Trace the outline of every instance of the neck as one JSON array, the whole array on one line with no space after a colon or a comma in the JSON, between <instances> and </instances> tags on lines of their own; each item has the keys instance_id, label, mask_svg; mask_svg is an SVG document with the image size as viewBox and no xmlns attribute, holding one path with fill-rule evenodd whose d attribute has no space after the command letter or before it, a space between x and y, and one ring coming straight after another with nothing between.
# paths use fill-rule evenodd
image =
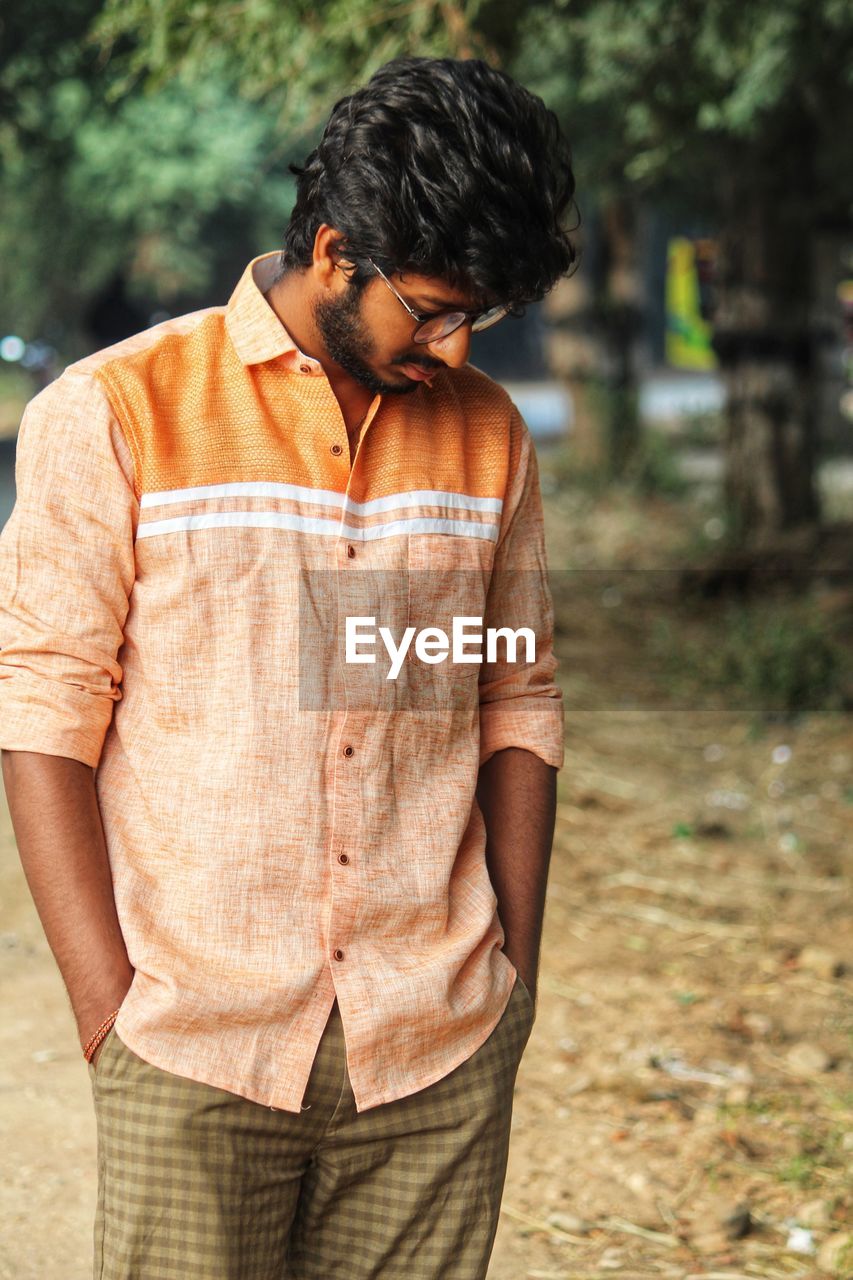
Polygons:
<instances>
[{"instance_id":1,"label":"neck","mask_svg":"<svg viewBox=\"0 0 853 1280\"><path fill-rule=\"evenodd\" d=\"M374 396L331 359L325 348L313 318L312 296L306 273L294 271L286 274L264 295L267 301L302 353L320 362L339 403L348 431L352 432L365 416Z\"/></svg>"},{"instance_id":2,"label":"neck","mask_svg":"<svg viewBox=\"0 0 853 1280\"><path fill-rule=\"evenodd\" d=\"M301 352L319 361L327 373L329 361L313 320L310 294L300 272L290 272L276 282L264 296L278 318L285 327Z\"/></svg>"}]
</instances>

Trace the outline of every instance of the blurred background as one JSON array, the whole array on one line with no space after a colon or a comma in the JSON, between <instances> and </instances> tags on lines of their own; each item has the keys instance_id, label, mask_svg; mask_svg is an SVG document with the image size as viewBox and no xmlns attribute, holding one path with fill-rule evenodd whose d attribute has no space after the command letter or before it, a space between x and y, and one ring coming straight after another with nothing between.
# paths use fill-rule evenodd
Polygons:
<instances>
[{"instance_id":1,"label":"blurred background","mask_svg":"<svg viewBox=\"0 0 853 1280\"><path fill-rule=\"evenodd\" d=\"M505 1202L490 1275L495 1280L665 1276L683 1280L853 1276L850 1173L853 1153L853 966L849 890L853 831L853 10L841 0L531 0L111 0L31 0L0 15L0 526L13 508L15 439L24 403L73 360L169 316L226 301L249 258L279 246L295 192L287 163L305 159L335 101L397 53L484 57L514 75L556 111L574 147L581 268L522 318L475 337L471 360L507 387L533 430L539 456L568 732L542 952L538 1018L519 1075ZM9 1134L0 1277L76 1280L88 1275L95 1182L94 1121L67 1001L27 893L5 808L0 818L0 989L7 1014L0 1035L0 1114Z\"/></svg>"}]
</instances>

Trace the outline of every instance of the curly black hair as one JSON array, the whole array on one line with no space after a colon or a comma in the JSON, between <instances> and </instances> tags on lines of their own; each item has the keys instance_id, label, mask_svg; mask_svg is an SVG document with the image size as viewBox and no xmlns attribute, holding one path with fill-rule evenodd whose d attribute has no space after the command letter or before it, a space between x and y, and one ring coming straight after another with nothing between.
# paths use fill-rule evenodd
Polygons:
<instances>
[{"instance_id":1,"label":"curly black hair","mask_svg":"<svg viewBox=\"0 0 853 1280\"><path fill-rule=\"evenodd\" d=\"M386 273L409 272L439 278L468 293L478 305L506 304L516 311L544 296L574 263L577 255L562 220L575 192L570 147L556 118L539 97L484 61L406 56L385 63L362 88L336 102L319 143L302 166L290 166L298 178L296 202L285 234L281 272L309 267L317 229L323 222L340 232L339 251L357 267L350 280L358 289L375 276L366 260L370 256Z\"/></svg>"}]
</instances>

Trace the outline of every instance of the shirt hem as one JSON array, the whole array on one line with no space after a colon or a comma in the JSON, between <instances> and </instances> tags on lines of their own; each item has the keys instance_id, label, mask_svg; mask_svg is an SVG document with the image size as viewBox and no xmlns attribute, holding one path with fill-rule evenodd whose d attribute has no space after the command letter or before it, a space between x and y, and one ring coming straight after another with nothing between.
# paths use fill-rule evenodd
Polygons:
<instances>
[{"instance_id":1,"label":"shirt hem","mask_svg":"<svg viewBox=\"0 0 853 1280\"><path fill-rule=\"evenodd\" d=\"M176 1065L165 1062L156 1052L152 1054L141 1041L134 1042L134 1032L127 1033L120 1013L114 1024L117 1037L128 1049L150 1065L177 1077L195 1082L247 1100L265 1107L297 1114L302 1112L302 1103L310 1075L311 1066L299 1095L291 1093L286 1097L258 1096L245 1090L252 1087L239 1083L224 1084L216 1076L217 1072L205 1073L176 1069ZM334 995L328 1007L312 1058L312 1065L334 1003Z\"/></svg>"},{"instance_id":2,"label":"shirt hem","mask_svg":"<svg viewBox=\"0 0 853 1280\"><path fill-rule=\"evenodd\" d=\"M502 1002L497 1016L488 1026L485 1032L481 1034L465 1048L451 1065L440 1069L404 1093L391 1095L388 1091L372 1098L368 1096L359 1098L359 1093L350 1077L357 1112L361 1113L374 1107L406 1098L437 1083L463 1064L481 1048L495 1030L506 1012L513 993L518 975L514 966L509 962L513 976L506 997Z\"/></svg>"},{"instance_id":3,"label":"shirt hem","mask_svg":"<svg viewBox=\"0 0 853 1280\"><path fill-rule=\"evenodd\" d=\"M174 1062L170 1065L156 1053L151 1053L141 1040L136 1040L133 1029L128 1030L119 1013L114 1025L116 1035L128 1049L150 1065L168 1073L245 1099L265 1107L297 1114L302 1112L302 1102L319 1045L336 997L332 997L321 1031L314 1048L304 1086L297 1095L292 1092L285 1097L246 1092L251 1087L240 1083L224 1084L216 1072L205 1073L177 1070ZM411 1096L443 1079L477 1052L492 1034L505 1014L514 990L518 976L515 968L507 958L512 978L505 996L502 1000L497 1014L487 1025L486 1029L465 1045L448 1065L443 1066L401 1093L394 1093L388 1090L375 1094L357 1089L348 1070L357 1113Z\"/></svg>"}]
</instances>

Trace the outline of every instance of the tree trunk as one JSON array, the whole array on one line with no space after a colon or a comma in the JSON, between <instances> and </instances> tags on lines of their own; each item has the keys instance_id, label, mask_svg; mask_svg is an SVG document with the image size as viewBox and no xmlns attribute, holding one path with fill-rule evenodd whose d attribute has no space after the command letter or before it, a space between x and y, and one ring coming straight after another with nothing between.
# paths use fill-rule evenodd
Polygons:
<instances>
[{"instance_id":1,"label":"tree trunk","mask_svg":"<svg viewBox=\"0 0 853 1280\"><path fill-rule=\"evenodd\" d=\"M817 448L815 365L810 319L812 230L805 201L809 188L808 130L800 120L780 145L748 169L731 167L722 192L724 209L717 274L714 340L727 393L724 495L733 541L758 548L777 540L780 534L818 522L819 504L814 480Z\"/></svg>"},{"instance_id":2,"label":"tree trunk","mask_svg":"<svg viewBox=\"0 0 853 1280\"><path fill-rule=\"evenodd\" d=\"M636 211L633 202L626 195L610 201L603 210L602 222L605 266L605 284L603 304L603 330L607 353L608 409L608 453L610 474L615 477L622 475L638 447L640 433L636 368L636 345L640 324L640 299L641 289L636 250Z\"/></svg>"},{"instance_id":3,"label":"tree trunk","mask_svg":"<svg viewBox=\"0 0 853 1280\"><path fill-rule=\"evenodd\" d=\"M594 402L593 388L602 362L599 338L595 330L592 284L588 273L582 268L568 278L560 281L546 299L545 308L550 324L547 340L546 358L551 372L569 386L572 405L569 445L572 466L583 474L604 473L606 460L605 435L598 406Z\"/></svg>"},{"instance_id":4,"label":"tree trunk","mask_svg":"<svg viewBox=\"0 0 853 1280\"><path fill-rule=\"evenodd\" d=\"M595 232L592 237L579 237L584 259L580 271L558 284L548 298L545 310L553 324L548 353L550 368L569 383L573 404L571 451L573 462L583 471L594 471L609 479L622 473L638 442L637 393L635 354L640 312L640 281L637 267L634 211L626 196L610 200L594 219Z\"/></svg>"}]
</instances>

